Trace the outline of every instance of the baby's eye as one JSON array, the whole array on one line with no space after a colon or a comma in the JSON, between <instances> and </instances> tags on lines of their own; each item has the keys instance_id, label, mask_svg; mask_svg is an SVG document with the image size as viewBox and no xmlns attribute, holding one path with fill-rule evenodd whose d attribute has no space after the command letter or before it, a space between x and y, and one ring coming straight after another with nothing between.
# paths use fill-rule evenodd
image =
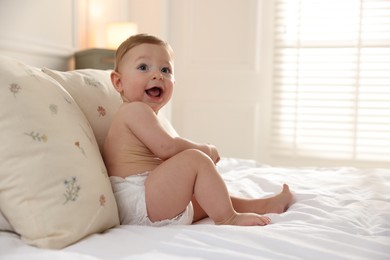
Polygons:
<instances>
[{"instance_id":1,"label":"baby's eye","mask_svg":"<svg viewBox=\"0 0 390 260\"><path fill-rule=\"evenodd\" d=\"M161 69L161 72L168 74L171 74L172 73L170 68L169 67L165 67Z\"/></svg>"},{"instance_id":2,"label":"baby's eye","mask_svg":"<svg viewBox=\"0 0 390 260\"><path fill-rule=\"evenodd\" d=\"M143 71L144 71L148 70L148 66L146 64L142 64L138 66L137 69Z\"/></svg>"}]
</instances>

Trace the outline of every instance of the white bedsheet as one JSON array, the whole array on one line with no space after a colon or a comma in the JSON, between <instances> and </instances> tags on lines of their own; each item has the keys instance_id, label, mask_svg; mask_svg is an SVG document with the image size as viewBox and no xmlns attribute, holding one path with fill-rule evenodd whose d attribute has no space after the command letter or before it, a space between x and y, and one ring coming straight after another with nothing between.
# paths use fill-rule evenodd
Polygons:
<instances>
[{"instance_id":1,"label":"white bedsheet","mask_svg":"<svg viewBox=\"0 0 390 260\"><path fill-rule=\"evenodd\" d=\"M215 226L209 218L195 225L187 226L175 226L159 228L135 226L122 226L111 229L102 234L96 234L62 250L56 251L35 248L27 245L14 234L0 231L0 259L211 259L390 259L390 169L361 170L352 168L278 168L258 165L253 161L225 158L218 166L232 194L250 197L260 197L269 196L280 191L282 183L288 183L295 196L296 201L287 212L279 215L270 214L273 224L263 227Z\"/></svg>"}]
</instances>

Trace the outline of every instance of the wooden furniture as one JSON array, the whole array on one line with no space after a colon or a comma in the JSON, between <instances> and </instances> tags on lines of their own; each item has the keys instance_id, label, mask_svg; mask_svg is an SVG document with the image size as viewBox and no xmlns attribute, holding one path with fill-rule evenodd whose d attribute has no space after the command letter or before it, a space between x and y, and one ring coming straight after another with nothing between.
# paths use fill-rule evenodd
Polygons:
<instances>
[{"instance_id":1,"label":"wooden furniture","mask_svg":"<svg viewBox=\"0 0 390 260\"><path fill-rule=\"evenodd\" d=\"M95 48L91 49L89 49L76 52L75 55L75 69L84 69L88 68L95 69L104 69L102 70L110 69L114 69L115 55L115 50Z\"/></svg>"}]
</instances>

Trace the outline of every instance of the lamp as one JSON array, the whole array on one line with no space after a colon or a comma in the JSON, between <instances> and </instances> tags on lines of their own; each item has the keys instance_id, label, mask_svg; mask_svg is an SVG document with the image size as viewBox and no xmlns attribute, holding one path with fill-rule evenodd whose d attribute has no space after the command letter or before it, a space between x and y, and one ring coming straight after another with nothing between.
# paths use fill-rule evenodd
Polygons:
<instances>
[{"instance_id":1,"label":"lamp","mask_svg":"<svg viewBox=\"0 0 390 260\"><path fill-rule=\"evenodd\" d=\"M110 49L115 49L125 40L132 35L137 34L138 28L138 27L136 23L126 22L118 22L114 23L110 23L107 25L106 32L106 47Z\"/></svg>"}]
</instances>

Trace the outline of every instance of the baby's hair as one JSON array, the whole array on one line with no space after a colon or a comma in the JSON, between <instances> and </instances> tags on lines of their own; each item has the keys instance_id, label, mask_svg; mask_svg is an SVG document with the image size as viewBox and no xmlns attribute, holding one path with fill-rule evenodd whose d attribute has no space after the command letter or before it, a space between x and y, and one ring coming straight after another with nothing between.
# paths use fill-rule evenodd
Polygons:
<instances>
[{"instance_id":1,"label":"baby's hair","mask_svg":"<svg viewBox=\"0 0 390 260\"><path fill-rule=\"evenodd\" d=\"M119 46L116 52L115 63L115 71L117 71L118 72L120 64L122 60L124 55L131 49L141 44L152 44L159 45L165 47L168 52L171 56L172 58L173 54L173 51L170 45L166 42L155 36L147 34L139 34L128 37L120 46Z\"/></svg>"}]
</instances>

